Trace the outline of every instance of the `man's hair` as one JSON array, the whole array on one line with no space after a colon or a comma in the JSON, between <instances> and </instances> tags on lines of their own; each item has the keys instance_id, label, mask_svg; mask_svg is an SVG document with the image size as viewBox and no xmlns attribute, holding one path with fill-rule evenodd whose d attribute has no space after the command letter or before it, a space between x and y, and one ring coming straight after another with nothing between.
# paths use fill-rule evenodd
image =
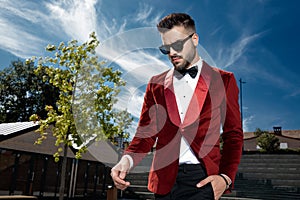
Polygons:
<instances>
[{"instance_id":1,"label":"man's hair","mask_svg":"<svg viewBox=\"0 0 300 200\"><path fill-rule=\"evenodd\" d=\"M193 30L191 31L196 32L195 23L193 19L188 15L184 13L173 13L164 17L157 25L158 31L162 33L166 32L171 29L175 26L182 26L186 29L189 30Z\"/></svg>"}]
</instances>

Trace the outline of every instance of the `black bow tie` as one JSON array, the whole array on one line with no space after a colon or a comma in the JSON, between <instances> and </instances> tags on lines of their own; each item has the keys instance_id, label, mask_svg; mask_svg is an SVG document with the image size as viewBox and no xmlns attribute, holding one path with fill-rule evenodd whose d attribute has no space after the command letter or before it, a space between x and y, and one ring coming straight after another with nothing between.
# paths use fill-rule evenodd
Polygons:
<instances>
[{"instance_id":1,"label":"black bow tie","mask_svg":"<svg viewBox=\"0 0 300 200\"><path fill-rule=\"evenodd\" d=\"M198 67L197 66L193 66L193 67L186 69L185 69L178 71L182 76L184 76L188 73L192 78L195 78L198 72Z\"/></svg>"}]
</instances>

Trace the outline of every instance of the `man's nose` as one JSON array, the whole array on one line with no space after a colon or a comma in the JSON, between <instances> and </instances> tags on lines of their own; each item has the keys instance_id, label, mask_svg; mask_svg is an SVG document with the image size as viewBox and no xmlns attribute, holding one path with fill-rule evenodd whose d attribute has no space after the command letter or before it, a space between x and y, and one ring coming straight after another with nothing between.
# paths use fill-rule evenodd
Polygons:
<instances>
[{"instance_id":1,"label":"man's nose","mask_svg":"<svg viewBox=\"0 0 300 200\"><path fill-rule=\"evenodd\" d=\"M178 52L171 47L170 46L170 51L169 55L177 54Z\"/></svg>"}]
</instances>

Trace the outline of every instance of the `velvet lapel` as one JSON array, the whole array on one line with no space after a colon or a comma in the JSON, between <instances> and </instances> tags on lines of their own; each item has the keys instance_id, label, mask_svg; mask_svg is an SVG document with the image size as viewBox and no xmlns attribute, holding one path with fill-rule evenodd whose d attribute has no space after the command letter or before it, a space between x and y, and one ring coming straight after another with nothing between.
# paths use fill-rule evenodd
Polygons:
<instances>
[{"instance_id":1,"label":"velvet lapel","mask_svg":"<svg viewBox=\"0 0 300 200\"><path fill-rule=\"evenodd\" d=\"M203 61L203 65L202 67L200 76L196 87L190 103L189 105L183 122L182 127L185 127L191 124L198 119L199 116L206 98L208 92L211 79L211 69L207 63Z\"/></svg>"},{"instance_id":2,"label":"velvet lapel","mask_svg":"<svg viewBox=\"0 0 300 200\"><path fill-rule=\"evenodd\" d=\"M164 88L165 100L166 104L167 112L172 123L179 127L181 123L181 122L177 106L176 98L174 92L173 81L173 77L174 69L171 69L166 75L164 83Z\"/></svg>"}]
</instances>

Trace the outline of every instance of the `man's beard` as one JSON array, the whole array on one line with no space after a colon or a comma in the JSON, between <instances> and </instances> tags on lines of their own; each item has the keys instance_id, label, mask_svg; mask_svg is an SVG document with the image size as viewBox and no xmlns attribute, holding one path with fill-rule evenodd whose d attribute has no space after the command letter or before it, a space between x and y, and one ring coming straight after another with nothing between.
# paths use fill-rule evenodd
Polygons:
<instances>
[{"instance_id":1,"label":"man's beard","mask_svg":"<svg viewBox=\"0 0 300 200\"><path fill-rule=\"evenodd\" d=\"M180 71L184 69L188 68L188 65L189 67L191 63L185 60L184 61L181 65L175 65L177 64L173 63L174 68L178 71Z\"/></svg>"},{"instance_id":2,"label":"man's beard","mask_svg":"<svg viewBox=\"0 0 300 200\"><path fill-rule=\"evenodd\" d=\"M184 59L182 56L178 55L173 55L176 56L177 56L181 58L182 60L183 58L183 63L179 65L175 65L177 64L175 63L172 62L172 63L174 67L177 71L180 71L187 68L191 65L191 63L194 59L196 55L196 51L191 52L188 56L187 55Z\"/></svg>"}]
</instances>

